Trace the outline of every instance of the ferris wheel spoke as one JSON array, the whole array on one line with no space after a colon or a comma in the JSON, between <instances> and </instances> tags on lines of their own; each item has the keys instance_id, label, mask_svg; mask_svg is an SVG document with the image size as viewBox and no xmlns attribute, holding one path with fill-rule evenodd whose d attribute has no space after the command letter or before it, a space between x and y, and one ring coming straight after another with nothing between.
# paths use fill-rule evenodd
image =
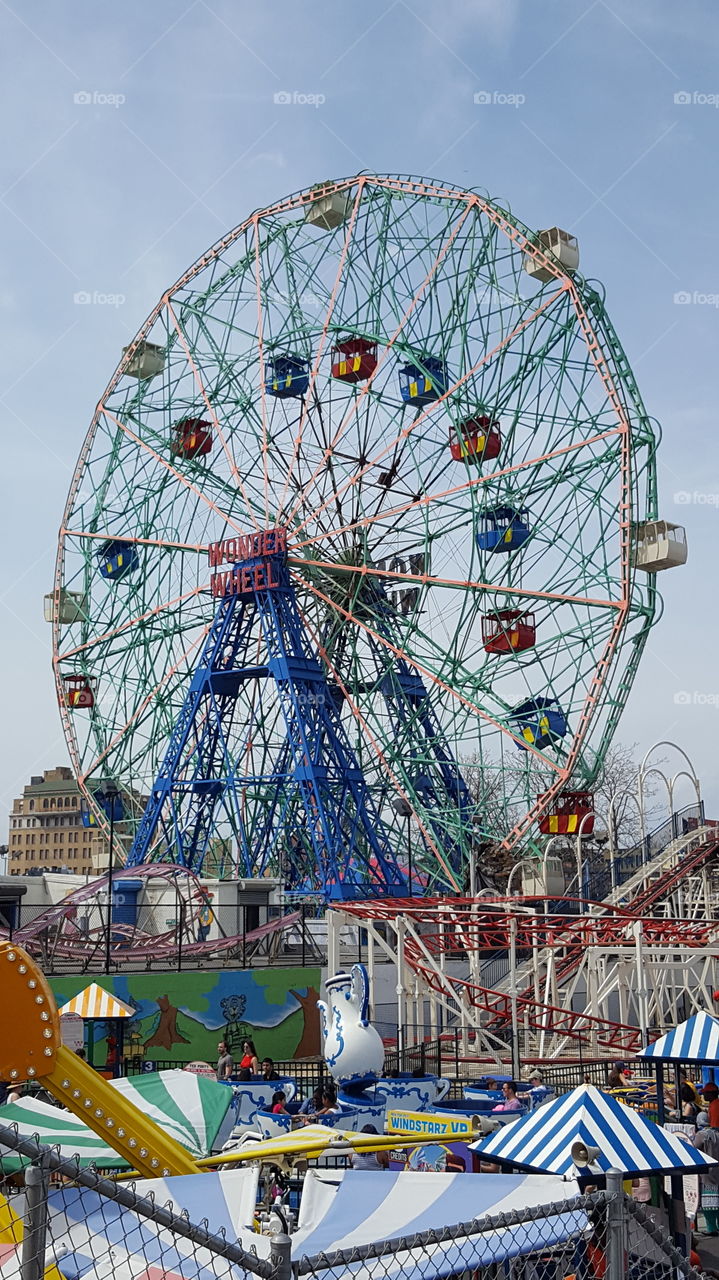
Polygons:
<instances>
[{"instance_id":1,"label":"ferris wheel spoke","mask_svg":"<svg viewBox=\"0 0 719 1280\"><path fill-rule=\"evenodd\" d=\"M184 476L158 453L155 449L142 439L108 409L104 408L105 413L125 435L163 467L177 482L181 486L192 492L197 498L216 514L226 524L231 526L236 533L242 533L242 528L234 522L232 518L213 501L194 483Z\"/></svg>"},{"instance_id":2,"label":"ferris wheel spoke","mask_svg":"<svg viewBox=\"0 0 719 1280\"><path fill-rule=\"evenodd\" d=\"M354 199L352 211L349 220L322 328L317 345L316 353L310 373L307 398L311 399L314 394L322 357L325 349L330 324L332 319L339 287L357 219L358 212L364 189L364 182L360 179ZM278 513L282 511L303 438L303 431L307 415L307 399L303 399L297 433L293 445L292 453L284 484L278 503Z\"/></svg>"},{"instance_id":3,"label":"ferris wheel spoke","mask_svg":"<svg viewBox=\"0 0 719 1280\"><path fill-rule=\"evenodd\" d=\"M206 554L207 548L205 544L174 541L166 538L149 538L128 533L123 533L123 541L138 546L149 546L172 550L196 552L202 554ZM108 531L91 531L62 527L59 535L63 537L101 541L111 540L114 535Z\"/></svg>"},{"instance_id":4,"label":"ferris wheel spoke","mask_svg":"<svg viewBox=\"0 0 719 1280\"><path fill-rule=\"evenodd\" d=\"M389 355L395 343L401 335L406 324L458 235L468 216L474 202L470 201L458 219L450 234L440 248L432 265L414 295L379 357L376 368L364 384L361 391L350 407L329 444L328 449L331 453L341 438L348 424L356 415L363 399L368 395L373 383ZM303 506L309 491L315 484L327 460L325 455L302 489L301 503ZM300 505L298 501L288 514L286 523L290 525ZM324 508L320 506L308 519L316 515ZM297 527L301 529L306 524L305 519Z\"/></svg>"},{"instance_id":5,"label":"ferris wheel spoke","mask_svg":"<svg viewBox=\"0 0 719 1280\"><path fill-rule=\"evenodd\" d=\"M618 429L614 427L586 439L580 440L538 456L505 466L494 472L474 477L470 476L461 483L430 494L423 494L401 505L390 508L373 516L362 516L339 528L334 527L328 532L298 540L296 536L300 526L288 531L288 539L293 547L297 549L314 545L336 535L370 527L382 520L394 519L408 512L430 507L434 503L440 503L468 492L488 487L497 481L520 473L532 467L536 467L566 455L572 454L618 435Z\"/></svg>"},{"instance_id":6,"label":"ferris wheel spoke","mask_svg":"<svg viewBox=\"0 0 719 1280\"><path fill-rule=\"evenodd\" d=\"M196 361L193 357L187 337L179 322L168 297L166 305L172 322L191 368L195 382L204 402L207 411L211 418L232 475L236 482L244 500L249 517L254 521L255 528L259 530L259 524L245 490L244 484L226 440L217 415L209 399L204 383L200 376Z\"/></svg>"},{"instance_id":7,"label":"ferris wheel spoke","mask_svg":"<svg viewBox=\"0 0 719 1280\"><path fill-rule=\"evenodd\" d=\"M163 675L154 688L147 693L129 718L117 730L110 741L89 766L85 767L78 780L82 785L89 778L108 755L136 724L144 712L150 705L160 692L200 646L210 629L211 624L207 624L202 630L201 634L185 649L177 660Z\"/></svg>"},{"instance_id":8,"label":"ferris wheel spoke","mask_svg":"<svg viewBox=\"0 0 719 1280\"><path fill-rule=\"evenodd\" d=\"M138 625L168 610L175 609L180 605L200 595L209 591L209 583L205 583L129 619L109 631L94 637L90 640L75 646L58 654L58 661L63 662L81 653L85 653L99 645L106 644L120 635ZM194 622L188 625L198 625Z\"/></svg>"},{"instance_id":9,"label":"ferris wheel spoke","mask_svg":"<svg viewBox=\"0 0 719 1280\"><path fill-rule=\"evenodd\" d=\"M462 580L425 573L404 572L387 569L377 569L364 565L361 569L362 576L381 581L389 580L394 583L403 583L409 586L452 588L464 591L489 592L517 596L530 602L534 600L545 600L551 602L583 605L617 610L623 607L622 602L536 589L526 589L510 584L504 585L489 581ZM327 569L327 561L315 560L290 556L287 561L298 570L308 567L322 569ZM352 576L358 573L357 567L333 561L332 572Z\"/></svg>"},{"instance_id":10,"label":"ferris wheel spoke","mask_svg":"<svg viewBox=\"0 0 719 1280\"><path fill-rule=\"evenodd\" d=\"M412 423L399 432L353 476L348 478L335 492L294 527L294 532L298 533L322 512L332 500L357 484L373 467L377 467L391 452L421 426L423 426L436 408L444 403L462 387L466 385L472 377L494 359L564 292L563 288L548 299L529 315L523 318L508 335L489 352L484 355L425 410L418 413ZM335 442L339 439L344 425L343 421L329 448L334 448ZM394 335L386 349L387 353L395 339ZM289 513L288 524L296 510ZM371 379L366 385L370 385Z\"/></svg>"},{"instance_id":11,"label":"ferris wheel spoke","mask_svg":"<svg viewBox=\"0 0 719 1280\"><path fill-rule=\"evenodd\" d=\"M327 606L396 657L405 661L423 677L427 679L437 688L502 734L538 757L544 765L548 765L559 772L559 767L549 761L531 745L513 733L478 705L450 685L418 661L411 654L397 646L354 614L326 595L311 583L303 580L301 585L319 599Z\"/></svg>"},{"instance_id":12,"label":"ferris wheel spoke","mask_svg":"<svg viewBox=\"0 0 719 1280\"><path fill-rule=\"evenodd\" d=\"M265 526L269 524L268 430L266 386L266 372L264 342L264 313L262 301L259 217L254 217L254 271L256 291L257 321L257 345L260 386L260 404L262 435L261 448L265 521Z\"/></svg>"}]
</instances>

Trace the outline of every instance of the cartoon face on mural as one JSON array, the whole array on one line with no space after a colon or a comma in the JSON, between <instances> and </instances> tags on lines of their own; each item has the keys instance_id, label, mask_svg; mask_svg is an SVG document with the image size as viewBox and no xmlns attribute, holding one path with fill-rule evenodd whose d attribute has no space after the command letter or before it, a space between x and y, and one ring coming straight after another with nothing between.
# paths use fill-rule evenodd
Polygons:
<instances>
[{"instance_id":1,"label":"cartoon face on mural","mask_svg":"<svg viewBox=\"0 0 719 1280\"><path fill-rule=\"evenodd\" d=\"M224 1037L231 1054L235 1056L240 1049L244 1040L252 1037L252 1027L245 1021L241 1020L247 1005L247 1000L245 995L235 993L220 1000L220 1004L226 1021Z\"/></svg>"}]
</instances>

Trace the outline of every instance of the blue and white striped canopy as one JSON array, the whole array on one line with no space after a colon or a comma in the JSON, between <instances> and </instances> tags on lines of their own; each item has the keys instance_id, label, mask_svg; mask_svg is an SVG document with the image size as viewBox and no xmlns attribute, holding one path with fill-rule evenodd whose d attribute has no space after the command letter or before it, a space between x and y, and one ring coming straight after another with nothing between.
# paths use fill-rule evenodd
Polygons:
<instances>
[{"instance_id":1,"label":"blue and white striped canopy","mask_svg":"<svg viewBox=\"0 0 719 1280\"><path fill-rule=\"evenodd\" d=\"M573 1206L577 1182L536 1175L477 1176L468 1174L317 1169L306 1175L298 1227L292 1239L292 1260L359 1246L502 1213L551 1204L549 1215L518 1225L477 1232L437 1245L424 1244L341 1266L344 1274L361 1276L362 1280L437 1280L463 1271L573 1243L588 1229L586 1212ZM69 1187L50 1194L49 1246L65 1280L177 1280L249 1280L247 1273L146 1219L91 1191ZM262 1258L270 1257L270 1238L251 1231L257 1188L258 1165L232 1170L139 1182L136 1188L141 1195L152 1193L160 1205L172 1201L177 1212L184 1209L193 1222L207 1221L211 1232L222 1232ZM20 1280L18 1248L0 1251L0 1280Z\"/></svg>"},{"instance_id":2,"label":"blue and white striped canopy","mask_svg":"<svg viewBox=\"0 0 719 1280\"><path fill-rule=\"evenodd\" d=\"M247 1280L244 1270L218 1259L214 1254L99 1195L85 1188L66 1188L50 1194L48 1244L66 1280L140 1280ZM212 1232L224 1231L228 1239L235 1240L252 1224L257 1196L258 1165L230 1171L139 1181L135 1185L140 1196L151 1192L160 1205L172 1201L179 1214L184 1208L194 1223L208 1219ZM0 1254L0 1277L4 1280L20 1280L20 1249ZM247 1230L248 1239L260 1239Z\"/></svg>"},{"instance_id":3,"label":"blue and white striped canopy","mask_svg":"<svg viewBox=\"0 0 719 1280\"><path fill-rule=\"evenodd\" d=\"M632 1175L653 1173L692 1172L715 1162L675 1134L668 1132L611 1096L590 1085L583 1085L471 1146L489 1160L553 1174L579 1176L587 1172L604 1172L613 1168ZM588 1170L577 1170L571 1156L571 1146L578 1141L599 1148L600 1156Z\"/></svg>"},{"instance_id":4,"label":"blue and white striped canopy","mask_svg":"<svg viewBox=\"0 0 719 1280\"><path fill-rule=\"evenodd\" d=\"M552 1177L532 1175L477 1175L461 1173L358 1171L313 1170L305 1180L297 1229L292 1238L292 1261L406 1236L492 1215L552 1204L553 1213L524 1224L461 1236L456 1240L383 1252L382 1257L342 1265L342 1272L369 1280L431 1280L558 1246L579 1237L587 1226L586 1212L573 1208L570 1200L578 1194L577 1183ZM565 1212L557 1212L557 1202L570 1201Z\"/></svg>"},{"instance_id":5,"label":"blue and white striped canopy","mask_svg":"<svg viewBox=\"0 0 719 1280\"><path fill-rule=\"evenodd\" d=\"M719 1021L703 1011L696 1014L639 1052L638 1057L658 1061L669 1061L686 1063L719 1064Z\"/></svg>"}]
</instances>

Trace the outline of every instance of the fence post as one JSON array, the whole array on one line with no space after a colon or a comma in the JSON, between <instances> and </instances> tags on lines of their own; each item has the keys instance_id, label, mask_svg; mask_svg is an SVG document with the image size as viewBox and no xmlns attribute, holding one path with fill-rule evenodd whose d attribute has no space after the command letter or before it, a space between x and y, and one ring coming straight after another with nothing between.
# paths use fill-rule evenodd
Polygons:
<instances>
[{"instance_id":1,"label":"fence post","mask_svg":"<svg viewBox=\"0 0 719 1280\"><path fill-rule=\"evenodd\" d=\"M291 1280L292 1273L291 1254L292 1243L289 1235L281 1232L272 1236L270 1241L271 1253L271 1261L275 1268L275 1280Z\"/></svg>"},{"instance_id":2,"label":"fence post","mask_svg":"<svg viewBox=\"0 0 719 1280\"><path fill-rule=\"evenodd\" d=\"M606 1176L607 1200L606 1210L607 1214L607 1240L606 1251L607 1261L606 1280L623 1280L625 1273L627 1215L625 1208L623 1186L623 1174L617 1169L608 1169Z\"/></svg>"},{"instance_id":3,"label":"fence post","mask_svg":"<svg viewBox=\"0 0 719 1280\"><path fill-rule=\"evenodd\" d=\"M41 1165L31 1164L25 1170L25 1198L26 1208L20 1270L21 1280L43 1280L46 1262L47 1208L47 1195L48 1183L45 1171Z\"/></svg>"}]
</instances>

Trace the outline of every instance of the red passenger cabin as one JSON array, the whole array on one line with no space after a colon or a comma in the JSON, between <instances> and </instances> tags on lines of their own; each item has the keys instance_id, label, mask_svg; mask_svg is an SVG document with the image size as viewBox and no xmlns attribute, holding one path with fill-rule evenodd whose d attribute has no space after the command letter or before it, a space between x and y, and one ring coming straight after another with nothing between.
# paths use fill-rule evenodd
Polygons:
<instances>
[{"instance_id":1,"label":"red passenger cabin","mask_svg":"<svg viewBox=\"0 0 719 1280\"><path fill-rule=\"evenodd\" d=\"M483 646L486 652L494 654L503 654L518 653L534 647L536 639L536 628L534 615L520 610L503 610L484 615L482 619L482 632Z\"/></svg>"},{"instance_id":2,"label":"red passenger cabin","mask_svg":"<svg viewBox=\"0 0 719 1280\"><path fill-rule=\"evenodd\" d=\"M332 377L345 382L354 383L366 380L373 374L377 366L377 343L363 338L353 337L337 342L332 351Z\"/></svg>"},{"instance_id":3,"label":"red passenger cabin","mask_svg":"<svg viewBox=\"0 0 719 1280\"><path fill-rule=\"evenodd\" d=\"M594 829L594 797L590 791L565 791L553 800L551 810L539 820L539 829L542 834L570 835L579 833L583 836L591 835Z\"/></svg>"},{"instance_id":4,"label":"red passenger cabin","mask_svg":"<svg viewBox=\"0 0 719 1280\"><path fill-rule=\"evenodd\" d=\"M499 455L501 447L501 436L499 422L483 415L471 418L450 428L450 450L452 458L457 461L462 460L479 464L494 459Z\"/></svg>"},{"instance_id":5,"label":"red passenger cabin","mask_svg":"<svg viewBox=\"0 0 719 1280\"><path fill-rule=\"evenodd\" d=\"M212 448L213 440L212 424L208 421L196 418L188 418L176 423L172 451L174 455L190 459L209 454Z\"/></svg>"},{"instance_id":6,"label":"red passenger cabin","mask_svg":"<svg viewBox=\"0 0 719 1280\"><path fill-rule=\"evenodd\" d=\"M62 677L64 686L64 699L67 706L73 709L90 708L94 706L94 694L91 684L87 677L81 674L71 674Z\"/></svg>"}]
</instances>

